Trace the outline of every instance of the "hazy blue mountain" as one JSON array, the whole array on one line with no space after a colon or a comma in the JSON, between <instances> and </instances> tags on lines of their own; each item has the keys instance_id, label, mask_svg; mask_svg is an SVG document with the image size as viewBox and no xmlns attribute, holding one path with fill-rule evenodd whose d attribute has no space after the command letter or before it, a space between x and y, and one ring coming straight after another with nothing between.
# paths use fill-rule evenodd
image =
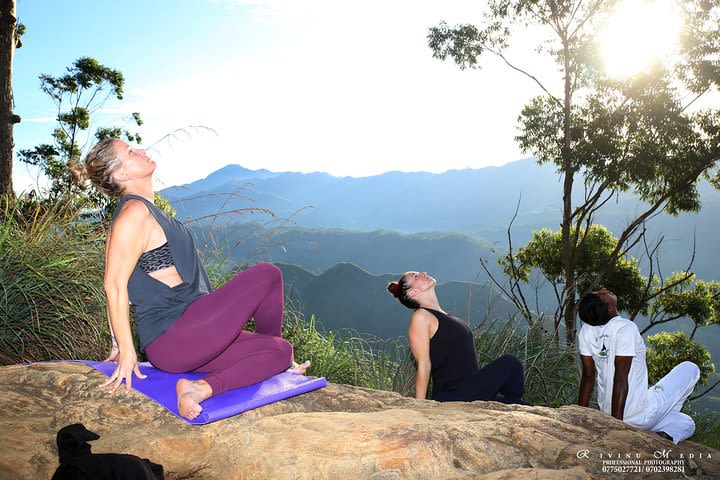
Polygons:
<instances>
[{"instance_id":1,"label":"hazy blue mountain","mask_svg":"<svg viewBox=\"0 0 720 480\"><path fill-rule=\"evenodd\" d=\"M282 270L287 298L308 318L313 314L325 330L351 329L385 339L406 336L411 311L403 306L386 291L387 283L400 277L401 273L374 275L350 263L340 263L317 275L295 265L277 263L278 267ZM437 292L444 309L469 322L472 327L477 326L487 313L492 318L506 316L509 310L508 304L502 301L488 301L493 295L482 285L466 282L447 282L438 284Z\"/></svg>"},{"instance_id":2,"label":"hazy blue mountain","mask_svg":"<svg viewBox=\"0 0 720 480\"><path fill-rule=\"evenodd\" d=\"M262 260L300 265L311 272L318 274L342 262L350 262L372 273L403 272L410 270L427 271L442 282L454 280L467 281L476 279L481 271L480 259L492 256L490 245L478 238L463 234L445 233L402 234L388 231L358 232L340 229L303 229L291 228L269 229L262 224L217 224L211 227L205 224L192 224L202 244L218 243L233 245L229 255L235 263L254 263ZM489 268L497 273L496 262L490 262Z\"/></svg>"},{"instance_id":3,"label":"hazy blue mountain","mask_svg":"<svg viewBox=\"0 0 720 480\"><path fill-rule=\"evenodd\" d=\"M336 177L323 173L306 174L289 172L271 174L266 171L251 172L238 166L228 166L202 180L178 187L166 188L162 193L175 205L179 218L198 218L217 211L222 207L228 210L256 205L273 210L280 216L287 217L303 207L312 206L295 217L304 227L333 227L360 230L374 230L379 228L404 232L437 231L455 231L472 233L504 227L511 217L519 195L523 191L523 202L526 206L517 225L529 222L533 225L541 225L540 218L550 217L558 211L555 206L560 187L552 167L539 167L530 159L498 167L449 171L442 174L389 172L381 175L360 178ZM219 195L235 192L244 185L242 193L252 198L254 202L239 198L229 200ZM240 169L241 175L234 178L231 167Z\"/></svg>"},{"instance_id":4,"label":"hazy blue mountain","mask_svg":"<svg viewBox=\"0 0 720 480\"><path fill-rule=\"evenodd\" d=\"M185 185L177 187L171 187L175 190L184 191L189 195L193 195L223 187L236 186L230 191L234 191L237 186L242 185L248 181L254 179L266 179L275 177L280 174L264 169L258 170L251 170L238 165L228 165L210 174L206 178L194 182L190 185Z\"/></svg>"},{"instance_id":5,"label":"hazy blue mountain","mask_svg":"<svg viewBox=\"0 0 720 480\"><path fill-rule=\"evenodd\" d=\"M280 217L291 217L305 229L337 228L369 232L383 230L407 233L430 232L456 232L485 239L486 243L496 243L503 249L507 244L507 227L520 199L520 209L511 229L516 247L526 242L534 229L545 227L557 229L560 222L561 186L553 165L538 166L534 159L525 159L502 166L477 169L453 170L440 174L391 172L381 175L360 178L336 177L323 173L270 172L266 170L249 170L237 165L229 165L199 181L162 191L173 204L180 219L194 219L245 208L260 207L272 210ZM695 269L701 278L718 279L714 248L720 241L720 226L716 220L720 212L720 193L704 184L701 189L703 208L699 214L684 214L677 218L662 214L648 223L648 235L651 240L663 236L662 269L668 273L685 267L692 255L693 236L697 243ZM617 233L641 206L630 194L623 194L608 202L595 220ZM281 256L276 259L314 268L329 268L329 263L318 266L306 264L302 258ZM215 224L239 221L236 214L215 218ZM389 270L361 264L371 272L381 273ZM473 280L476 269L469 276L452 278L463 280ZM576 191L578 198L584 193L579 182ZM356 258L348 257L341 260L355 262ZM465 260L472 263L476 256Z\"/></svg>"}]
</instances>

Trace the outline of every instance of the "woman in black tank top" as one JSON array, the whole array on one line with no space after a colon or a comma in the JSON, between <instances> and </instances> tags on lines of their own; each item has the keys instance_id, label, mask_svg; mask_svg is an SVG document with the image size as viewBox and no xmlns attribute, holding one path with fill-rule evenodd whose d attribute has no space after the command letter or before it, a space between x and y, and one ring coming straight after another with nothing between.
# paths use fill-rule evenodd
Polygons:
<instances>
[{"instance_id":1,"label":"woman in black tank top","mask_svg":"<svg viewBox=\"0 0 720 480\"><path fill-rule=\"evenodd\" d=\"M399 281L387 284L388 291L404 305L413 310L408 333L411 350L418 365L415 398L426 399L429 380L432 379L432 399L439 401L462 401L489 400L530 405L521 399L524 393L524 374L521 362L514 355L504 355L478 370L473 334L467 324L456 317L443 311L435 293L436 280L424 272L410 272L404 274Z\"/></svg>"}]
</instances>

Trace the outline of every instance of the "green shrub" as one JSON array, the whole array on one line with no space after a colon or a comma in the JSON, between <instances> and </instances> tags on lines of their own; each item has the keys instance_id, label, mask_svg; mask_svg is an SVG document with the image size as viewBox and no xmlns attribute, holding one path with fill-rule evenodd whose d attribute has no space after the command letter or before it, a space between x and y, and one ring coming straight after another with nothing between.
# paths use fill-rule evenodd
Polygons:
<instances>
[{"instance_id":1,"label":"green shrub","mask_svg":"<svg viewBox=\"0 0 720 480\"><path fill-rule=\"evenodd\" d=\"M700 378L697 384L702 385L707 384L709 377L715 372L715 367L711 361L711 356L707 348L689 339L683 331L673 332L661 332L647 337L650 347L647 352L647 360L649 383L654 384L666 375L670 370L683 361L691 361L700 367Z\"/></svg>"},{"instance_id":2,"label":"green shrub","mask_svg":"<svg viewBox=\"0 0 720 480\"><path fill-rule=\"evenodd\" d=\"M6 205L0 216L0 364L7 364L54 359L91 358L105 358L109 341L103 291L104 243L105 232L97 225L79 222L62 207L37 206L33 209L22 212L16 207Z\"/></svg>"}]
</instances>

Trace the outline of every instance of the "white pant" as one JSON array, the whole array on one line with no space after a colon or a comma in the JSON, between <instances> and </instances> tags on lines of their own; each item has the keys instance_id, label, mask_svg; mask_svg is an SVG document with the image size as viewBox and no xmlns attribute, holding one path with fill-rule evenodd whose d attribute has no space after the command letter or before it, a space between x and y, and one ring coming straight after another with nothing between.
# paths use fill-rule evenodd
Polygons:
<instances>
[{"instance_id":1,"label":"white pant","mask_svg":"<svg viewBox=\"0 0 720 480\"><path fill-rule=\"evenodd\" d=\"M697 365L691 362L685 361L676 366L664 377L652 387L648 389L646 410L623 421L630 425L642 429L657 432L661 431L671 436L675 445L688 438L695 432L695 424L692 418L680 411L684 402L692 392L700 376L700 371Z\"/></svg>"}]
</instances>

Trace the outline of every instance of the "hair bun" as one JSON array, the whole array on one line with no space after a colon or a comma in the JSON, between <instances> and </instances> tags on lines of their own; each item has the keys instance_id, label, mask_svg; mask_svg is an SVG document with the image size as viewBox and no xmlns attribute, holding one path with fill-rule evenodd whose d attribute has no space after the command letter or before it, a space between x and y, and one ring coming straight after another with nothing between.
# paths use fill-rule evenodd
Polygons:
<instances>
[{"instance_id":1,"label":"hair bun","mask_svg":"<svg viewBox=\"0 0 720 480\"><path fill-rule=\"evenodd\" d=\"M71 158L67 163L67 167L70 171L77 185L82 188L86 188L89 175L85 163L78 162L75 158Z\"/></svg>"},{"instance_id":2,"label":"hair bun","mask_svg":"<svg viewBox=\"0 0 720 480\"><path fill-rule=\"evenodd\" d=\"M400 292L400 284L396 281L392 281L394 282L389 282L387 286L387 290L397 299Z\"/></svg>"}]
</instances>

